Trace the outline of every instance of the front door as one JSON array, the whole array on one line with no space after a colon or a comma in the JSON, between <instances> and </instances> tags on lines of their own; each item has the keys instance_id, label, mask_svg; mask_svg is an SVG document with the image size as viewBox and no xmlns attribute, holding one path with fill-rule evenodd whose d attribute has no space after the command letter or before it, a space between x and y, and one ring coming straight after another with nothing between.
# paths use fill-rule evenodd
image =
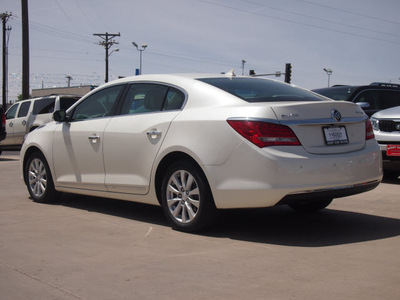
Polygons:
<instances>
[{"instance_id":1,"label":"front door","mask_svg":"<svg viewBox=\"0 0 400 300\"><path fill-rule=\"evenodd\" d=\"M76 108L70 113L69 122L60 123L57 128L54 137L53 151L55 175L55 185L62 187L96 190L102 191L106 190L105 185L105 176L103 156L104 130L112 118L111 116L115 108L117 99L124 86L118 85L101 90L88 97L78 104Z\"/></svg>"}]
</instances>

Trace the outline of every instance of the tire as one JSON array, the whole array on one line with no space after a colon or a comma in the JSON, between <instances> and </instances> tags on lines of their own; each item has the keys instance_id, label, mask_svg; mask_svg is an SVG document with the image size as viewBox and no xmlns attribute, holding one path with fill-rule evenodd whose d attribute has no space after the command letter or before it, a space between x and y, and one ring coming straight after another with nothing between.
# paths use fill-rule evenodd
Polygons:
<instances>
[{"instance_id":1,"label":"tire","mask_svg":"<svg viewBox=\"0 0 400 300\"><path fill-rule=\"evenodd\" d=\"M196 166L188 160L183 160L175 163L170 166L165 173L162 183L161 192L161 201L164 212L173 227L179 230L187 232L195 232L206 229L216 220L217 212L209 185L203 173L200 168Z\"/></svg>"},{"instance_id":2,"label":"tire","mask_svg":"<svg viewBox=\"0 0 400 300\"><path fill-rule=\"evenodd\" d=\"M54 187L52 176L47 162L42 153L38 152L33 152L29 157L25 169L25 176L24 176L29 194L35 202L44 203L50 203L54 202L58 194Z\"/></svg>"},{"instance_id":3,"label":"tire","mask_svg":"<svg viewBox=\"0 0 400 300\"><path fill-rule=\"evenodd\" d=\"M292 208L292 209L298 212L305 213L315 212L321 210L325 208L331 203L333 199L328 198L328 199L311 200L294 202L288 205Z\"/></svg>"}]
</instances>

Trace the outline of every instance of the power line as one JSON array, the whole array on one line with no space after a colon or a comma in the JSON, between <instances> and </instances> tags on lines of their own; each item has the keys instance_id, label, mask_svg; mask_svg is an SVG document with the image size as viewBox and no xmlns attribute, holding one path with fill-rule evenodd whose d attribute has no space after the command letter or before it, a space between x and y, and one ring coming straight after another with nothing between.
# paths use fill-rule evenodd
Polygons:
<instances>
[{"instance_id":1,"label":"power line","mask_svg":"<svg viewBox=\"0 0 400 300\"><path fill-rule=\"evenodd\" d=\"M313 5L327 8L338 11L363 17L370 19L372 19L379 20L379 21L393 24L400 25L400 22L393 21L369 15L359 13L346 10L338 8L323 4L317 3L311 1L303 0L296 0L298 1L306 3Z\"/></svg>"},{"instance_id":2,"label":"power line","mask_svg":"<svg viewBox=\"0 0 400 300\"><path fill-rule=\"evenodd\" d=\"M379 31L372 29L359 26L347 24L342 23L344 22L339 22L330 20L323 18L295 12L287 9L283 9L270 6L253 1L249 0L242 0L242 1L256 5L266 8L291 14L303 17L309 18L309 19L321 21L329 23L346 27L365 31L370 32L372 32L385 35L397 37L400 37L400 35L398 34L391 33L382 31ZM303 1L299 0L299 1L312 4L316 4L308 1ZM346 12L350 14L352 13L350 12L344 11ZM337 9L341 12L343 10Z\"/></svg>"},{"instance_id":3,"label":"power line","mask_svg":"<svg viewBox=\"0 0 400 300\"><path fill-rule=\"evenodd\" d=\"M400 41L393 41L381 38L373 37L361 34L358 34L344 31L325 27L323 26L316 25L298 21L293 20L289 20L282 17L268 15L257 12L251 11L246 10L231 6L223 4L215 3L204 0L193 0L195 1L210 5L226 8L233 10L250 14L260 16L266 18L278 20L283 22L296 24L323 30L328 31L339 33L347 35L353 36L380 41L388 43L400 44Z\"/></svg>"}]
</instances>

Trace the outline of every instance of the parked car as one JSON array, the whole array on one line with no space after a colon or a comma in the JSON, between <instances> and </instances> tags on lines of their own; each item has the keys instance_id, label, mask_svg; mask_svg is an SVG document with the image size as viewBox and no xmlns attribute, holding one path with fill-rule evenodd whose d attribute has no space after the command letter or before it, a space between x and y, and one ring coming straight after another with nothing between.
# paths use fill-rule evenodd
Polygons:
<instances>
[{"instance_id":1,"label":"parked car","mask_svg":"<svg viewBox=\"0 0 400 300\"><path fill-rule=\"evenodd\" d=\"M2 107L0 107L0 118L1 122L0 131L0 142L6 138L6 119L4 111ZM0 149L0 153L1 155L1 151Z\"/></svg>"},{"instance_id":2,"label":"parked car","mask_svg":"<svg viewBox=\"0 0 400 300\"><path fill-rule=\"evenodd\" d=\"M0 141L0 155L3 150L18 150L20 149L26 134L43 125L53 120L53 112L62 109L67 109L78 100L80 99L80 97L69 95L55 95L53 96L43 97L19 101L13 105L7 110L5 120L6 118L6 125L7 137L2 141Z\"/></svg>"},{"instance_id":3,"label":"parked car","mask_svg":"<svg viewBox=\"0 0 400 300\"><path fill-rule=\"evenodd\" d=\"M313 211L325 208L335 198L365 192L376 187L382 179L381 155L369 119L358 105L346 102L336 102L306 90L273 80L250 77L236 77L232 74L220 75L147 75L125 78L105 84L85 96L67 111L56 111L52 122L28 134L20 154L25 183L34 202L48 202L57 199L58 191L135 201L162 206L167 217L173 226L183 231L196 231L211 225L219 209L267 207L286 203L298 211Z\"/></svg>"},{"instance_id":4,"label":"parked car","mask_svg":"<svg viewBox=\"0 0 400 300\"><path fill-rule=\"evenodd\" d=\"M374 114L371 118L372 123L377 142L379 143L382 154L383 160L383 166L384 170L393 173L400 174L400 106L380 111Z\"/></svg>"},{"instance_id":5,"label":"parked car","mask_svg":"<svg viewBox=\"0 0 400 300\"><path fill-rule=\"evenodd\" d=\"M369 85L357 86L339 85L327 88L315 89L313 91L334 100L343 101L348 101L356 103L361 106L369 117L377 111L400 105L400 85L389 83L378 83L376 82Z\"/></svg>"}]
</instances>

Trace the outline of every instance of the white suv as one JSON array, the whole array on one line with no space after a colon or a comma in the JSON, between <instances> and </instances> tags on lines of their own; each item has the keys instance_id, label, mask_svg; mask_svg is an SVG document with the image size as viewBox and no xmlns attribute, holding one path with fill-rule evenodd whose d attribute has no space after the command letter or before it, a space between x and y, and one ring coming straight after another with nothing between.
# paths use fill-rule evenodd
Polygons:
<instances>
[{"instance_id":1,"label":"white suv","mask_svg":"<svg viewBox=\"0 0 400 300\"><path fill-rule=\"evenodd\" d=\"M399 106L383 110L382 110L372 115L371 120L373 126L375 137L380 146L382 154L383 160L383 167L385 171L396 172L396 174L400 174L400 106Z\"/></svg>"},{"instance_id":2,"label":"white suv","mask_svg":"<svg viewBox=\"0 0 400 300\"><path fill-rule=\"evenodd\" d=\"M20 150L25 135L38 127L52 121L53 112L61 109L66 110L80 98L79 96L65 95L57 95L55 96L49 96L19 101L9 108L6 113L6 129L7 135L5 139L0 142L0 155L3 150Z\"/></svg>"}]
</instances>

